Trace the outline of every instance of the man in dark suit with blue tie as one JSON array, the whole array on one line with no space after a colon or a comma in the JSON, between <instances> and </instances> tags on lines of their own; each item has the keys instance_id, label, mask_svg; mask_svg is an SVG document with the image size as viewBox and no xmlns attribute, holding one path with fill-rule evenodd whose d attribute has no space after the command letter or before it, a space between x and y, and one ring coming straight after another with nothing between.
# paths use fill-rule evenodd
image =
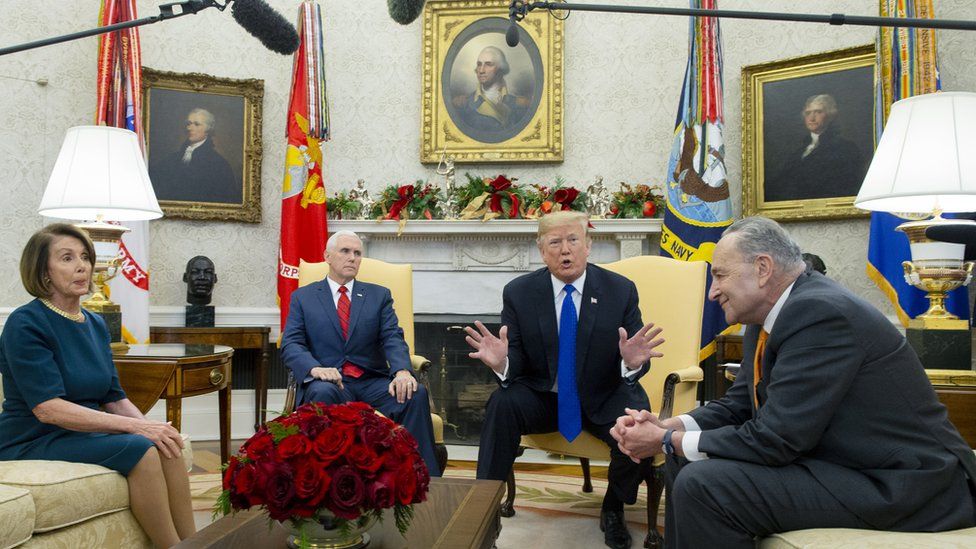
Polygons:
<instances>
[{"instance_id":1,"label":"man in dark suit with blue tie","mask_svg":"<svg viewBox=\"0 0 976 549\"><path fill-rule=\"evenodd\" d=\"M635 284L621 276L586 262L591 246L587 214L565 211L545 215L539 222L537 245L547 267L513 280L503 290L502 326L497 337L479 323L466 329L468 343L476 350L469 355L480 360L492 369L501 386L489 398L480 442L477 478L505 480L513 467L521 435L558 431L570 442L584 429L609 444L612 453L608 476L609 486L602 506L600 524L608 547L629 548L632 542L624 521L623 503L634 503L645 470L619 451L608 433L617 417L628 407L648 406L648 397L637 381L648 370L650 358L663 356L653 349L664 341L657 338L660 328L642 324Z\"/></svg>"},{"instance_id":2,"label":"man in dark suit with blue tie","mask_svg":"<svg viewBox=\"0 0 976 549\"><path fill-rule=\"evenodd\" d=\"M639 460L662 452L669 455L665 539L668 547L754 548L754 538L786 531L825 527L912 531L944 531L975 525L976 458L947 417L916 355L903 336L878 310L818 272L806 269L798 246L776 222L760 217L741 219L726 229L713 252L710 297L722 306L728 324L746 323L742 367L727 395L687 414L661 421L649 412L629 411L612 430L623 451Z\"/></svg>"},{"instance_id":3,"label":"man in dark suit with blue tie","mask_svg":"<svg viewBox=\"0 0 976 549\"><path fill-rule=\"evenodd\" d=\"M390 291L385 287L356 280L362 258L362 241L352 231L337 231L327 241L325 258L330 268L327 278L293 291L281 348L282 359L298 381L296 399L299 403L316 402L335 404L351 401L366 402L388 417L404 426L417 440L420 453L433 477L441 474L435 456L429 405L426 389L414 377L406 344L394 310Z\"/></svg>"}]
</instances>

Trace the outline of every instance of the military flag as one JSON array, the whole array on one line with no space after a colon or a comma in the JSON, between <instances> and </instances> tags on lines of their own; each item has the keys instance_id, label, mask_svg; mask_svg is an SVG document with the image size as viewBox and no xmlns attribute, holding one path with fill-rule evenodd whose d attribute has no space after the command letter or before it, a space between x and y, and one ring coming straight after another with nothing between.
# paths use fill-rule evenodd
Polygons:
<instances>
[{"instance_id":1,"label":"military flag","mask_svg":"<svg viewBox=\"0 0 976 549\"><path fill-rule=\"evenodd\" d=\"M322 178L322 158L321 143L329 139L330 133L324 67L323 39L320 6L315 2L305 1L300 5L298 27L301 45L294 55L292 82L286 125L287 147L281 198L281 225L277 283L277 296L280 309L280 328L284 331L291 293L297 288L299 261L318 262L324 261L324 249L327 238L326 205L326 194Z\"/></svg>"},{"instance_id":2,"label":"military flag","mask_svg":"<svg viewBox=\"0 0 976 549\"><path fill-rule=\"evenodd\" d=\"M141 51L138 29L130 28L101 35L98 50L96 92L96 124L129 129L137 134L143 144L141 93ZM117 274L109 283L111 299L122 308L122 339L129 344L149 343L149 230L147 221L126 221L126 226L132 230L121 239L119 255L120 262ZM103 0L100 7L99 27L137 19L135 0Z\"/></svg>"},{"instance_id":3,"label":"military flag","mask_svg":"<svg viewBox=\"0 0 976 549\"><path fill-rule=\"evenodd\" d=\"M876 44L875 120L876 138L880 139L892 102L912 96L936 92L941 89L936 59L936 35L933 29L892 28L882 27L879 31ZM898 232L894 229L905 220L895 215L882 212L872 212L866 270L869 277L890 299L903 326L907 327L909 319L925 312L929 306L926 293L905 282L902 262L910 259L909 241L903 233ZM934 18L933 0L880 0L880 17ZM968 298L964 287L950 293L946 305L948 310L963 319L969 318Z\"/></svg>"},{"instance_id":4,"label":"military flag","mask_svg":"<svg viewBox=\"0 0 976 549\"><path fill-rule=\"evenodd\" d=\"M661 233L661 254L685 261L710 261L714 247L722 232L733 221L729 189L724 162L722 55L718 18L692 17L689 26L689 53L674 131L674 139L667 172L667 205ZM714 337L727 328L721 308L705 298L700 359L708 358L715 350ZM689 0L692 9L717 9L717 0Z\"/></svg>"}]
</instances>

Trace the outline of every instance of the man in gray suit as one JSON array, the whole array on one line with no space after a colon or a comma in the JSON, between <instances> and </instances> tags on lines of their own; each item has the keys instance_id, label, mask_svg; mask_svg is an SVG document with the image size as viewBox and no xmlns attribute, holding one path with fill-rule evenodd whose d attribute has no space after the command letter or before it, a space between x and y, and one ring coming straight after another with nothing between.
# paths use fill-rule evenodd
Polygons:
<instances>
[{"instance_id":1,"label":"man in gray suit","mask_svg":"<svg viewBox=\"0 0 976 549\"><path fill-rule=\"evenodd\" d=\"M729 324L746 323L743 364L736 382L725 396L687 414L661 421L649 412L628 410L611 430L622 451L635 459L661 453L669 455L665 539L668 547L753 547L755 537L804 528L833 527L909 531L942 531L975 525L976 458L947 417L917 357L898 330L875 308L819 273L806 269L798 247L777 223L762 217L742 219L728 228L714 250L709 298L721 304Z\"/></svg>"}]
</instances>

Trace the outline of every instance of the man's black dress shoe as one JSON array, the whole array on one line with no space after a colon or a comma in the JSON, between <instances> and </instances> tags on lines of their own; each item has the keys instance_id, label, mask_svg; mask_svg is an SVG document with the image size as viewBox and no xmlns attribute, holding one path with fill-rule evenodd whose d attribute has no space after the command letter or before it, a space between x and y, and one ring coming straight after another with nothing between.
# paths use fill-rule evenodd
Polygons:
<instances>
[{"instance_id":1,"label":"man's black dress shoe","mask_svg":"<svg viewBox=\"0 0 976 549\"><path fill-rule=\"evenodd\" d=\"M632 540L625 523L623 511L612 511L602 510L600 517L600 529L604 532L605 544L614 549L630 549Z\"/></svg>"}]
</instances>

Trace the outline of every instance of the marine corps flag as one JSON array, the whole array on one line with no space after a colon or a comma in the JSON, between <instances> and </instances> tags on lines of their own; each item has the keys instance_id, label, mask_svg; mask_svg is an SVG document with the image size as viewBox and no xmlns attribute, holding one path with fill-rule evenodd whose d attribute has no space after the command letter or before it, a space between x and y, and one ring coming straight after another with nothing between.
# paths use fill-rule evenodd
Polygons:
<instances>
[{"instance_id":1,"label":"marine corps flag","mask_svg":"<svg viewBox=\"0 0 976 549\"><path fill-rule=\"evenodd\" d=\"M327 237L325 191L322 179L322 156L320 143L329 139L328 113L323 58L323 40L320 7L316 2L305 1L300 6L298 27L301 45L294 55L292 84L286 124L287 148L281 199L281 227L278 265L277 294L281 314L280 326L283 333L287 318L290 296L298 285L298 269L300 261L321 262Z\"/></svg>"},{"instance_id":2,"label":"marine corps flag","mask_svg":"<svg viewBox=\"0 0 976 549\"><path fill-rule=\"evenodd\" d=\"M876 138L880 138L892 103L911 96L937 92L941 89L936 60L935 30L882 27L877 38L877 51L875 93L875 120ZM909 319L925 312L929 305L926 293L905 282L902 262L911 259L908 238L902 233L895 231L896 227L906 220L885 212L872 212L866 270L869 277L890 299L903 326L907 327ZM879 15L885 17L935 18L931 0L880 0ZM967 289L962 287L950 293L945 308L962 319L969 319Z\"/></svg>"},{"instance_id":3,"label":"marine corps flag","mask_svg":"<svg viewBox=\"0 0 976 549\"><path fill-rule=\"evenodd\" d=\"M710 261L714 247L723 230L732 223L732 211L724 161L722 59L719 23L717 18L691 17L688 61L679 105L667 174L667 205L661 235L661 254L685 261ZM727 327L721 307L705 298L700 359L707 358L715 351L714 338ZM717 0L690 0L692 9L717 9Z\"/></svg>"},{"instance_id":4,"label":"marine corps flag","mask_svg":"<svg viewBox=\"0 0 976 549\"><path fill-rule=\"evenodd\" d=\"M98 49L96 124L129 129L137 134L143 144L141 97L141 53L138 29L130 28L101 35ZM129 344L149 343L149 230L147 221L127 221L125 225L132 230L123 236L120 245L118 274L109 282L111 299L122 308L122 339ZM98 26L105 26L137 19L135 0L102 0Z\"/></svg>"}]
</instances>

